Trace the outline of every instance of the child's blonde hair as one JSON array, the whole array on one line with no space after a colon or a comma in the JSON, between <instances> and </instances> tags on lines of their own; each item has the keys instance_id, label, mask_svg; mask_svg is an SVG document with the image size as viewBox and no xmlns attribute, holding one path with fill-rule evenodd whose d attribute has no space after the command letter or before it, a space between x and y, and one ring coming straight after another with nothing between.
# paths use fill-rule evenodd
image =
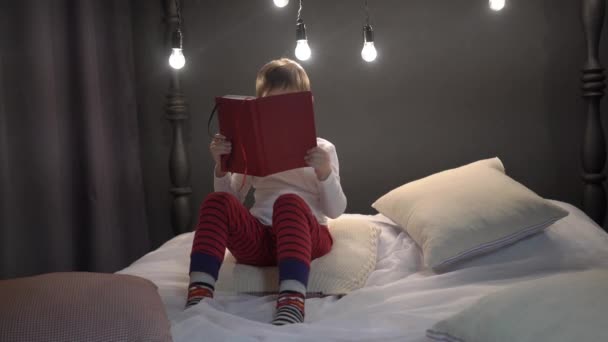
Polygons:
<instances>
[{"instance_id":1,"label":"child's blonde hair","mask_svg":"<svg viewBox=\"0 0 608 342\"><path fill-rule=\"evenodd\" d=\"M258 72L256 80L256 96L261 97L266 96L271 89L292 89L296 91L310 91L310 82L307 74L300 64L288 58L280 58L282 59L273 60L264 65Z\"/></svg>"}]
</instances>

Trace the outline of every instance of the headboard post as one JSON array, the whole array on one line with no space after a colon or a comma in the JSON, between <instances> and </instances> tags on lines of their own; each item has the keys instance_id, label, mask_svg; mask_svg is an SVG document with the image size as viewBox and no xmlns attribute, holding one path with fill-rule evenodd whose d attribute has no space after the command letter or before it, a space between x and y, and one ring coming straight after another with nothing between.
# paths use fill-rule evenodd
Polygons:
<instances>
[{"instance_id":1,"label":"headboard post","mask_svg":"<svg viewBox=\"0 0 608 342\"><path fill-rule=\"evenodd\" d=\"M174 234L180 234L191 230L191 212L190 199L192 192L190 185L190 164L184 140L183 127L186 120L188 120L186 99L180 88L180 70L172 69L167 63L171 75L166 107L166 119L171 123L172 135L169 162L169 167L171 183L170 194L171 192L173 202L171 208L171 222ZM167 56L170 49L170 43L173 32L178 27L179 21L178 12L179 0L166 0L165 4L167 31Z\"/></svg>"},{"instance_id":2,"label":"headboard post","mask_svg":"<svg viewBox=\"0 0 608 342\"><path fill-rule=\"evenodd\" d=\"M586 59L582 72L582 81L583 97L586 102L587 112L586 124L582 149L582 164L583 170L582 177L584 184L583 209L594 221L603 226L606 210L606 193L603 184L606 177L603 172L606 160L606 145L600 114L600 101L604 94L605 82L604 69L599 62L599 45L604 18L605 8L605 0L582 0L581 12L587 50Z\"/></svg>"}]
</instances>

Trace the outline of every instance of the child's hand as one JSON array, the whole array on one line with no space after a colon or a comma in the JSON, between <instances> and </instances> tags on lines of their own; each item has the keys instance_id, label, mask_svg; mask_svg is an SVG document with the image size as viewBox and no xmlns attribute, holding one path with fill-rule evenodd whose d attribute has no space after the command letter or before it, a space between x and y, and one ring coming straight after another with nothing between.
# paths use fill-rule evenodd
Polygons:
<instances>
[{"instance_id":1,"label":"child's hand","mask_svg":"<svg viewBox=\"0 0 608 342\"><path fill-rule=\"evenodd\" d=\"M304 158L308 166L310 166L314 168L318 181L323 181L327 179L332 171L331 168L330 158L328 152L324 150L319 147L315 147L307 151L307 155Z\"/></svg>"},{"instance_id":2,"label":"child's hand","mask_svg":"<svg viewBox=\"0 0 608 342\"><path fill-rule=\"evenodd\" d=\"M211 143L209 148L214 161L215 161L216 166L219 166L221 162L221 155L230 154L231 152L231 142L226 140L225 136L216 133ZM225 173L223 173L216 168L216 175L221 178Z\"/></svg>"}]
</instances>

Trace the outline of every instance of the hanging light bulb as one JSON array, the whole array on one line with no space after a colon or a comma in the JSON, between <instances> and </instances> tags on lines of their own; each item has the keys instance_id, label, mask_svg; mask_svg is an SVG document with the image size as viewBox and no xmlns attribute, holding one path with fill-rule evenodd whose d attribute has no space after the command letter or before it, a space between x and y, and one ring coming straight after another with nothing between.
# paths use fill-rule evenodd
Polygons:
<instances>
[{"instance_id":1,"label":"hanging light bulb","mask_svg":"<svg viewBox=\"0 0 608 342\"><path fill-rule=\"evenodd\" d=\"M308 60L311 56L311 50L309 46L307 41L306 28L304 23L301 18L302 4L303 0L299 0L299 7L297 15L296 40L297 44L295 50L295 55L299 60L303 61Z\"/></svg>"},{"instance_id":2,"label":"hanging light bulb","mask_svg":"<svg viewBox=\"0 0 608 342\"><path fill-rule=\"evenodd\" d=\"M504 0L489 0L489 4L491 9L495 11L497 11L502 10L505 6L506 1Z\"/></svg>"},{"instance_id":3,"label":"hanging light bulb","mask_svg":"<svg viewBox=\"0 0 608 342\"><path fill-rule=\"evenodd\" d=\"M297 24L296 34L296 38L297 44L295 50L295 54L298 59L303 61L308 60L311 56L311 50L309 46L307 41L306 30L305 25L301 19L298 19Z\"/></svg>"},{"instance_id":4,"label":"hanging light bulb","mask_svg":"<svg viewBox=\"0 0 608 342\"><path fill-rule=\"evenodd\" d=\"M364 44L361 53L362 58L367 62L371 62L375 60L377 56L377 51L374 45L373 32L371 25L365 25L363 29Z\"/></svg>"},{"instance_id":5,"label":"hanging light bulb","mask_svg":"<svg viewBox=\"0 0 608 342\"><path fill-rule=\"evenodd\" d=\"M289 2L289 0L274 0L274 4L278 7L281 8L286 6Z\"/></svg>"},{"instance_id":6,"label":"hanging light bulb","mask_svg":"<svg viewBox=\"0 0 608 342\"><path fill-rule=\"evenodd\" d=\"M368 0L365 0L364 6L365 16L366 14L365 24L363 28L363 38L364 44L361 53L363 60L367 62L371 62L375 60L377 56L377 52L374 43L373 30L370 24L370 13L368 4Z\"/></svg>"},{"instance_id":7,"label":"hanging light bulb","mask_svg":"<svg viewBox=\"0 0 608 342\"><path fill-rule=\"evenodd\" d=\"M176 69L180 69L184 67L185 63L185 58L183 54L182 45L182 34L179 28L174 31L172 38L172 52L169 58L169 64L172 68Z\"/></svg>"},{"instance_id":8,"label":"hanging light bulb","mask_svg":"<svg viewBox=\"0 0 608 342\"><path fill-rule=\"evenodd\" d=\"M307 42L307 40L297 40L297 45L295 50L295 54L298 59L304 61L308 60L311 56L311 50Z\"/></svg>"},{"instance_id":9,"label":"hanging light bulb","mask_svg":"<svg viewBox=\"0 0 608 342\"><path fill-rule=\"evenodd\" d=\"M173 50L169 58L169 63L172 68L176 69L180 69L184 67L185 63L185 58L183 54L182 49L176 48L171 49Z\"/></svg>"}]
</instances>

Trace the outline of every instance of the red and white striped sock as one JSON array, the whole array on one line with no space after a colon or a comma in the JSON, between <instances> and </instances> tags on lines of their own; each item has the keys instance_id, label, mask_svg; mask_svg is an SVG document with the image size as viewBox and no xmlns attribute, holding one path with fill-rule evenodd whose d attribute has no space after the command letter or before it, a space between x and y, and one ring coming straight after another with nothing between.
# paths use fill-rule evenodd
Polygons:
<instances>
[{"instance_id":1,"label":"red and white striped sock","mask_svg":"<svg viewBox=\"0 0 608 342\"><path fill-rule=\"evenodd\" d=\"M188 295L187 299L186 308L190 307L197 304L205 298L213 298L214 292L215 279L210 275L206 273L202 272L191 272L190 277L190 284L188 288Z\"/></svg>"},{"instance_id":2,"label":"red and white striped sock","mask_svg":"<svg viewBox=\"0 0 608 342\"><path fill-rule=\"evenodd\" d=\"M297 323L303 323L305 314L305 294L294 291L281 291L277 300L276 312L272 324L277 325L281 325Z\"/></svg>"}]
</instances>

